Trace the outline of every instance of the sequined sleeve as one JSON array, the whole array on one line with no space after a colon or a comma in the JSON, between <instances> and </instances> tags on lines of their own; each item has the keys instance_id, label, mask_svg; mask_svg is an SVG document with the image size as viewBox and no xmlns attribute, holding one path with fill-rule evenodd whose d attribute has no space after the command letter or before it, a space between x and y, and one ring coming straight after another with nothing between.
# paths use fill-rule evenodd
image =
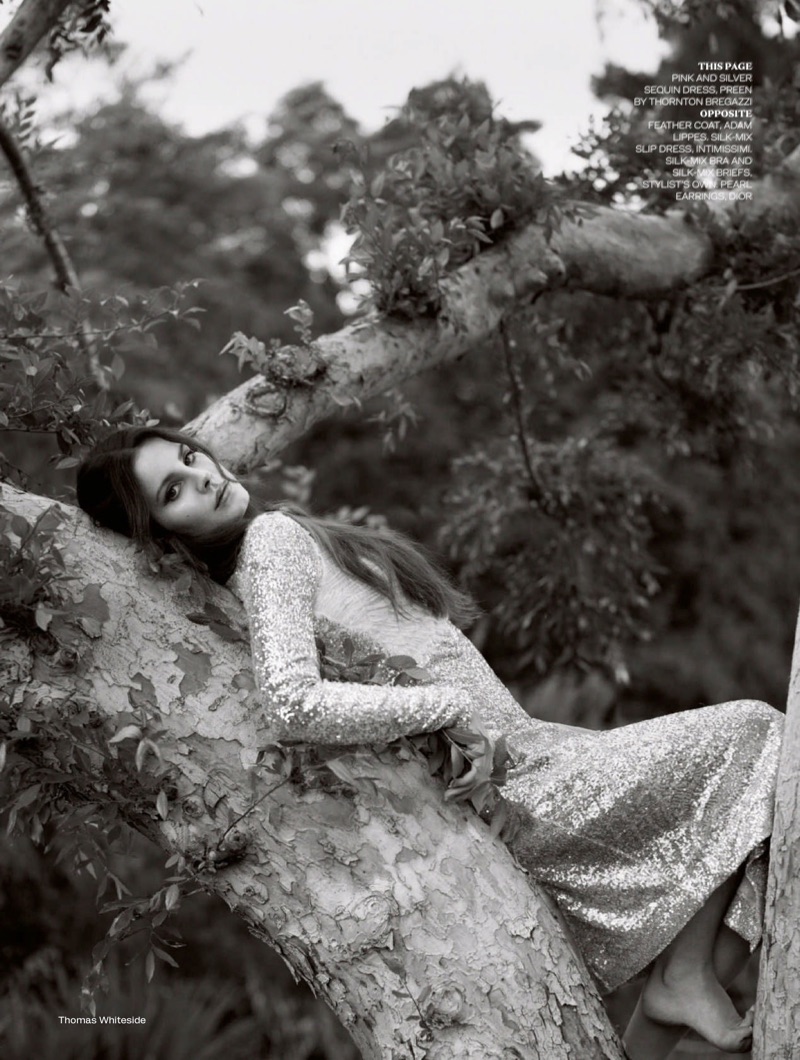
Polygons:
<instances>
[{"instance_id":1,"label":"sequined sleeve","mask_svg":"<svg viewBox=\"0 0 800 1060\"><path fill-rule=\"evenodd\" d=\"M322 571L314 539L294 519L281 513L268 513L256 518L248 529L237 569L242 596L248 615L255 678L277 737L327 743L385 742L410 733L434 730L464 720L465 690L443 685L385 686L323 680L319 672L313 623L313 602Z\"/></svg>"}]
</instances>

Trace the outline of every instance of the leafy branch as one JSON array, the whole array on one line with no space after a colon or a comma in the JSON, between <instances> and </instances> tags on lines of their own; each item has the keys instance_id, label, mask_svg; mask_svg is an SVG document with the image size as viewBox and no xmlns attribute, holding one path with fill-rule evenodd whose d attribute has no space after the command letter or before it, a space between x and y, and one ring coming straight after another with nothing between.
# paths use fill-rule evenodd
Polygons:
<instances>
[{"instance_id":1,"label":"leafy branch","mask_svg":"<svg viewBox=\"0 0 800 1060\"><path fill-rule=\"evenodd\" d=\"M412 131L413 144L391 156L378 173L374 172L369 149L343 140L338 146L340 156L351 165L353 192L342 212L343 225L356 239L344 260L349 274L366 279L371 288L362 300L362 308L373 306L385 314L412 318L437 314L441 300L440 285L443 277L533 218L543 224L548 235L559 223L560 192L543 178L530 154L520 144L518 127L496 118L484 86L466 81L452 85L446 109L435 111L412 99L398 119Z\"/></svg>"}]
</instances>

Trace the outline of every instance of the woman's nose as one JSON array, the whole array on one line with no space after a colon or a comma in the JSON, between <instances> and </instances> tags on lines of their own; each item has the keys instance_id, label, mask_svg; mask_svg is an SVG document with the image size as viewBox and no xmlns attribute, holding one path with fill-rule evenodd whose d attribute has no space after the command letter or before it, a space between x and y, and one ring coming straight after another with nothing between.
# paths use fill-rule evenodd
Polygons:
<instances>
[{"instance_id":1,"label":"woman's nose","mask_svg":"<svg viewBox=\"0 0 800 1060\"><path fill-rule=\"evenodd\" d=\"M203 469L197 469L193 468L194 477L195 487L202 492L207 492L214 488L211 476L209 472Z\"/></svg>"}]
</instances>

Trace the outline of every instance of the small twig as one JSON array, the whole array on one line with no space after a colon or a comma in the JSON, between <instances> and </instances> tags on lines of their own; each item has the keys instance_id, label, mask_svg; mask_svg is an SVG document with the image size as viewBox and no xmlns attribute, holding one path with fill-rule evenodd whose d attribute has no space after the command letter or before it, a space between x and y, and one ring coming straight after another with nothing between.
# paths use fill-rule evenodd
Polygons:
<instances>
[{"instance_id":1,"label":"small twig","mask_svg":"<svg viewBox=\"0 0 800 1060\"><path fill-rule=\"evenodd\" d=\"M0 116L0 149L4 153L25 200L32 225L37 234L41 237L53 266L58 286L63 292L71 287L80 289L80 282L73 263L62 239L47 213L41 195L20 147L8 126ZM108 381L101 367L96 348L92 342L87 324L84 322L76 334L82 350L87 358L95 381L102 390L108 389Z\"/></svg>"},{"instance_id":2,"label":"small twig","mask_svg":"<svg viewBox=\"0 0 800 1060\"><path fill-rule=\"evenodd\" d=\"M747 290L751 290L770 286L779 283L796 275L800 274L800 268L796 268L787 273L781 275L764 281L748 284L737 284L736 291Z\"/></svg>"},{"instance_id":3,"label":"small twig","mask_svg":"<svg viewBox=\"0 0 800 1060\"><path fill-rule=\"evenodd\" d=\"M67 330L51 331L35 331L35 338L67 338L74 337L79 338L82 334L88 337L95 337L100 336L104 339L108 339L112 335L122 331L128 331L141 327L151 328L155 324L162 322L162 318L167 319L170 314L170 310L164 310L144 323L135 321L104 328L82 328L72 331ZM11 330L3 335L3 339L28 338L28 334Z\"/></svg>"},{"instance_id":4,"label":"small twig","mask_svg":"<svg viewBox=\"0 0 800 1060\"><path fill-rule=\"evenodd\" d=\"M517 435L528 475L534 490L535 497L541 497L543 488L534 468L525 430L522 399L522 387L518 375L512 352L512 341L509 336L505 319L502 319L499 328L502 340L507 370L510 382L512 401L517 422Z\"/></svg>"},{"instance_id":5,"label":"small twig","mask_svg":"<svg viewBox=\"0 0 800 1060\"><path fill-rule=\"evenodd\" d=\"M48 435L55 434L58 429L56 426L49 428L35 428L22 425L10 425L5 427L0 427L0 433L16 433L18 432L33 433ZM18 471L22 469L17 468Z\"/></svg>"},{"instance_id":6,"label":"small twig","mask_svg":"<svg viewBox=\"0 0 800 1060\"><path fill-rule=\"evenodd\" d=\"M78 338L82 335L90 337L102 336L103 338L107 338L111 335L119 331L128 330L136 325L123 324L109 329L80 329L73 331L36 331L34 337L39 338L62 338L64 339L74 337ZM20 332L10 331L3 336L7 339L28 338L29 336Z\"/></svg>"},{"instance_id":7,"label":"small twig","mask_svg":"<svg viewBox=\"0 0 800 1060\"><path fill-rule=\"evenodd\" d=\"M286 777L280 782L269 789L261 796L243 813L232 822L229 825L219 838L216 845L218 849L227 835L236 825L253 811L264 800L289 782L290 778Z\"/></svg>"}]
</instances>

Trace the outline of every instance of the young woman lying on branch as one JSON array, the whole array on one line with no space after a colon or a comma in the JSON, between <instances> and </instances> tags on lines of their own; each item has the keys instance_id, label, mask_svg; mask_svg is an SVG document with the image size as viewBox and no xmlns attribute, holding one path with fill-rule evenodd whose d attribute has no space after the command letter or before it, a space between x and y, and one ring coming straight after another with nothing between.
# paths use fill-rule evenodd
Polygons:
<instances>
[{"instance_id":1,"label":"young woman lying on branch","mask_svg":"<svg viewBox=\"0 0 800 1060\"><path fill-rule=\"evenodd\" d=\"M611 990L652 965L623 1042L632 1060L655 1060L666 1055L688 1026L723 1051L745 1052L751 1044L752 1013L740 1016L725 989L761 938L766 872L765 841L770 833L782 716L767 704L746 700L710 706L602 732L541 722L526 715L458 626L474 617L474 607L413 543L394 532L349 526L288 507L261 508L208 448L180 432L157 428L126 428L104 439L78 468L78 502L98 523L143 542L156 542L230 588L245 604L249 625L254 673L276 738L335 744L382 742L479 719L492 737L505 736L514 761L503 790L518 820L513 852L556 901L590 970L604 990ZM315 637L336 644L348 639L367 651L413 656L431 677L430 682L410 687L326 681L320 675Z\"/></svg>"}]
</instances>

